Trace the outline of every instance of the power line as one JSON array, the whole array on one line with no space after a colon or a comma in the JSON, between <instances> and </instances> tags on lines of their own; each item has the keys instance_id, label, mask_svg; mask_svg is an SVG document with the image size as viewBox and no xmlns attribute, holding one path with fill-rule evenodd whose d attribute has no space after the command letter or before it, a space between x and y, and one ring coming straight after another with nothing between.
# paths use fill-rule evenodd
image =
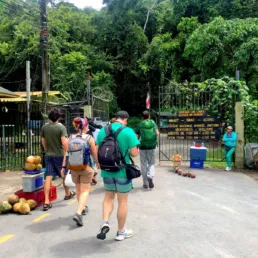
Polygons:
<instances>
[{"instance_id":1,"label":"power line","mask_svg":"<svg viewBox=\"0 0 258 258\"><path fill-rule=\"evenodd\" d=\"M11 7L12 7L12 5L2 0L0 0L0 2L1 2Z\"/></svg>"},{"instance_id":2,"label":"power line","mask_svg":"<svg viewBox=\"0 0 258 258\"><path fill-rule=\"evenodd\" d=\"M5 82L1 82L1 84L16 84L21 82L25 82L25 78L24 80L14 81Z\"/></svg>"},{"instance_id":3,"label":"power line","mask_svg":"<svg viewBox=\"0 0 258 258\"><path fill-rule=\"evenodd\" d=\"M27 15L30 15L29 11L28 13L26 9L25 10L23 9L18 9L17 10L17 6L20 7L21 7L23 6L16 4L18 5L16 6L17 5L10 4L3 0L0 0L0 2L1 2L10 7L12 11L18 12L22 12ZM24 4L26 3L24 2L23 2ZM36 10L35 8L34 10Z\"/></svg>"},{"instance_id":4,"label":"power line","mask_svg":"<svg viewBox=\"0 0 258 258\"><path fill-rule=\"evenodd\" d=\"M26 1L21 1L23 0L20 1L18 0L19 3L22 3L27 6L32 10L38 13L39 15L40 12L38 8L34 8L36 7L30 4ZM39 5L36 6L39 7Z\"/></svg>"},{"instance_id":5,"label":"power line","mask_svg":"<svg viewBox=\"0 0 258 258\"><path fill-rule=\"evenodd\" d=\"M150 13L158 1L159 0L155 0L155 1L151 7L151 8L148 9L148 11L146 21L144 27L144 34L146 29L146 28L149 18Z\"/></svg>"},{"instance_id":6,"label":"power line","mask_svg":"<svg viewBox=\"0 0 258 258\"><path fill-rule=\"evenodd\" d=\"M6 75L1 78L0 79L0 83L12 73L16 67L16 66L18 59L19 58L16 58L12 67ZM21 48L24 44L25 39L24 38L19 48ZM2 72L3 70L7 64L7 61L3 69L2 68ZM10 54L9 58L11 56Z\"/></svg>"}]
</instances>

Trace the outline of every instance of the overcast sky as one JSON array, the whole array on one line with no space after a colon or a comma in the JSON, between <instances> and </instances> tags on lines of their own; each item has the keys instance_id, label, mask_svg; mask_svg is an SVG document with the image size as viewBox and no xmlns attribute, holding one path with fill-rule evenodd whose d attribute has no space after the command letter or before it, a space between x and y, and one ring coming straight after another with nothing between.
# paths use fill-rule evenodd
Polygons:
<instances>
[{"instance_id":1,"label":"overcast sky","mask_svg":"<svg viewBox=\"0 0 258 258\"><path fill-rule=\"evenodd\" d=\"M91 7L99 10L100 8L101 10L102 4L102 0L68 0L69 2L74 3L77 7L82 8L87 7Z\"/></svg>"}]
</instances>

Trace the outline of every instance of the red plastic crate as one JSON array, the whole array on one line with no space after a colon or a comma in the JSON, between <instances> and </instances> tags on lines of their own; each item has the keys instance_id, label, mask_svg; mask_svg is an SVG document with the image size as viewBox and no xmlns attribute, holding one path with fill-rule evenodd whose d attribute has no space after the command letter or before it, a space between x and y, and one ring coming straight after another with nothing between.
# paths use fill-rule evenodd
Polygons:
<instances>
[{"instance_id":1,"label":"red plastic crate","mask_svg":"<svg viewBox=\"0 0 258 258\"><path fill-rule=\"evenodd\" d=\"M30 193L23 192L23 190L20 190L14 193L20 198L31 199L32 199L36 201L37 203L37 207L38 207L44 204L45 198L44 193L44 189L40 189L40 190ZM57 199L57 191L56 186L52 186L50 189L49 199L50 201L51 202Z\"/></svg>"}]
</instances>

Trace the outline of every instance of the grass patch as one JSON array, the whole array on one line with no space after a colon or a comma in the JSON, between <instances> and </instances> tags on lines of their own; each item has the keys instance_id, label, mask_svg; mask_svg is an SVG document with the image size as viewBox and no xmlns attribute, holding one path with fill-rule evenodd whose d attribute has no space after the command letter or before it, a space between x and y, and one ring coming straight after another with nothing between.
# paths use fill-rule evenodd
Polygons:
<instances>
[{"instance_id":1,"label":"grass patch","mask_svg":"<svg viewBox=\"0 0 258 258\"><path fill-rule=\"evenodd\" d=\"M13 153L7 151L5 157L1 157L0 160L0 171L7 171L5 170L18 171L23 170L23 168L25 164L25 160L28 155L27 153L27 149L22 149L24 150L15 150L15 152ZM33 155L41 156L41 147L38 145L34 146L33 145L32 152L33 150Z\"/></svg>"},{"instance_id":2,"label":"grass patch","mask_svg":"<svg viewBox=\"0 0 258 258\"><path fill-rule=\"evenodd\" d=\"M225 168L226 164L225 162L212 162L206 161L205 164L205 166L215 168Z\"/></svg>"},{"instance_id":3,"label":"grass patch","mask_svg":"<svg viewBox=\"0 0 258 258\"><path fill-rule=\"evenodd\" d=\"M226 164L225 162L225 158L224 149L221 148L219 149L207 151L207 155L205 163L205 165L207 165L211 167L218 168L224 168Z\"/></svg>"},{"instance_id":4,"label":"grass patch","mask_svg":"<svg viewBox=\"0 0 258 258\"><path fill-rule=\"evenodd\" d=\"M225 158L224 149L220 149L222 148L218 149L210 150L207 151L207 155L206 160L212 162L213 160L218 161L225 162Z\"/></svg>"}]
</instances>

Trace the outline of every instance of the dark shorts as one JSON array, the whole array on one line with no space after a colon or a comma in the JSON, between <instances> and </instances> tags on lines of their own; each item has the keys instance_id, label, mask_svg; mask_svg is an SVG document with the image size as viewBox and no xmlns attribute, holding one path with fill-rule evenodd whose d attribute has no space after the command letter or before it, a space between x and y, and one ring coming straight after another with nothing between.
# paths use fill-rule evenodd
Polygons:
<instances>
[{"instance_id":1,"label":"dark shorts","mask_svg":"<svg viewBox=\"0 0 258 258\"><path fill-rule=\"evenodd\" d=\"M57 176L61 177L61 173L60 173L62 168L63 158L63 157L50 156L46 156L45 158L46 170L45 175L48 176ZM67 169L65 173L66 175L67 173Z\"/></svg>"},{"instance_id":2,"label":"dark shorts","mask_svg":"<svg viewBox=\"0 0 258 258\"><path fill-rule=\"evenodd\" d=\"M104 189L107 191L111 191L121 193L127 193L131 191L132 189L132 180L131 180L127 178L103 178L104 184Z\"/></svg>"}]
</instances>

